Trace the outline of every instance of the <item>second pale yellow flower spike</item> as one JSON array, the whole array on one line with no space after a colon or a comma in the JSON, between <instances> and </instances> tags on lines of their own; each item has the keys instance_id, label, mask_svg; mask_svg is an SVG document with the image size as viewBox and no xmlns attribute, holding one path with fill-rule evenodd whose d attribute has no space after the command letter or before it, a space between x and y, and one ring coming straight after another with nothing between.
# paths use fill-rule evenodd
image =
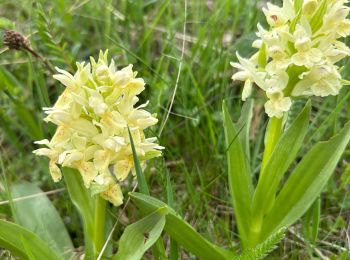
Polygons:
<instances>
[{"instance_id":1,"label":"second pale yellow flower spike","mask_svg":"<svg viewBox=\"0 0 350 260\"><path fill-rule=\"evenodd\" d=\"M307 0L302 1L284 0L282 8L267 2L267 7L263 9L269 27L268 31L258 24L257 40L253 42L253 47L260 49L248 59L237 56L239 63L230 63L238 70L231 79L245 82L242 94L242 100L246 100L251 95L254 84L264 91L266 99L265 110L269 117L281 117L290 109L293 97L304 96L320 96L337 95L345 81L341 78L338 62L350 54L350 49L339 39L350 35L350 21L347 17L350 9L347 5L348 1L344 0L331 0L327 1Z\"/></svg>"}]
</instances>

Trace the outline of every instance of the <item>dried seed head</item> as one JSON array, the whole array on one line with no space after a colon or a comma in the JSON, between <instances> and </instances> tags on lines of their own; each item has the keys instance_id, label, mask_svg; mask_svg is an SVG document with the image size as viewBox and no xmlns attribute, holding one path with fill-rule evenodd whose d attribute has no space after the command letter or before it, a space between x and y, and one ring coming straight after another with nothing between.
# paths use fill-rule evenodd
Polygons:
<instances>
[{"instance_id":1,"label":"dried seed head","mask_svg":"<svg viewBox=\"0 0 350 260\"><path fill-rule=\"evenodd\" d=\"M5 47L6 46L10 49L18 50L23 49L28 49L29 47L29 43L27 39L20 33L13 30L6 30L5 29L3 39Z\"/></svg>"}]
</instances>

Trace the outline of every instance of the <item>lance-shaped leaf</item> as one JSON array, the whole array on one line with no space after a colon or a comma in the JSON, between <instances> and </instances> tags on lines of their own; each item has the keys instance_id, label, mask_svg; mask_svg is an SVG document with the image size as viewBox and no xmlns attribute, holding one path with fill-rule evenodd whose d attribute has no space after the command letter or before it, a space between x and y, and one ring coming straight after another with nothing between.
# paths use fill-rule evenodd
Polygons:
<instances>
[{"instance_id":1,"label":"lance-shaped leaf","mask_svg":"<svg viewBox=\"0 0 350 260\"><path fill-rule=\"evenodd\" d=\"M220 248L210 242L197 232L172 209L165 203L154 198L140 193L132 192L134 193L130 193L130 198L144 214L148 214L153 211L157 209L167 207L168 209L168 213L166 216L166 223L164 229L167 234L172 238L177 241L178 244L182 246L187 250L201 259L206 260L211 260L213 259L218 260L233 259L234 253L230 251Z\"/></svg>"},{"instance_id":2,"label":"lance-shaped leaf","mask_svg":"<svg viewBox=\"0 0 350 260\"><path fill-rule=\"evenodd\" d=\"M58 260L63 259L54 249L50 248L48 244L30 231L16 224L2 220L0 220L0 247L6 248L14 254L18 256L22 259L47 259Z\"/></svg>"},{"instance_id":3,"label":"lance-shaped leaf","mask_svg":"<svg viewBox=\"0 0 350 260\"><path fill-rule=\"evenodd\" d=\"M165 217L169 210L165 207L158 209L135 223L127 226L123 234L120 239L119 244L119 248L118 253L111 259L116 260L125 260L123 259L137 260L141 259L144 254L157 240L160 236L163 230L166 221Z\"/></svg>"},{"instance_id":4,"label":"lance-shaped leaf","mask_svg":"<svg viewBox=\"0 0 350 260\"><path fill-rule=\"evenodd\" d=\"M128 133L132 150L134 165L137 178L139 187L140 187L140 191L145 194L149 195L149 189L144 175L143 175L141 166L136 152L136 147L135 149L134 143L129 127L128 128Z\"/></svg>"},{"instance_id":5,"label":"lance-shaped leaf","mask_svg":"<svg viewBox=\"0 0 350 260\"><path fill-rule=\"evenodd\" d=\"M18 201L13 203L14 216L17 223L33 232L53 248L68 258L74 251L74 247L64 224L56 209L46 195L36 197ZM24 182L22 183L13 185L11 188L11 195L15 198L23 197L42 193L42 190L32 183Z\"/></svg>"},{"instance_id":6,"label":"lance-shaped leaf","mask_svg":"<svg viewBox=\"0 0 350 260\"><path fill-rule=\"evenodd\" d=\"M253 188L251 180L249 163L242 144L239 137L239 130L232 121L225 102L223 102L224 127L226 143L228 166L228 171L229 187L236 220L242 243L244 247L248 244L248 239L250 224L250 210L252 198Z\"/></svg>"},{"instance_id":7,"label":"lance-shaped leaf","mask_svg":"<svg viewBox=\"0 0 350 260\"><path fill-rule=\"evenodd\" d=\"M336 136L332 137L329 141L317 143L306 155L293 171L277 197L273 207L264 220L260 241L262 241L272 233L283 226L288 226L292 224L302 216L320 194L333 172L350 139L350 122L348 122L340 132Z\"/></svg>"},{"instance_id":8,"label":"lance-shaped leaf","mask_svg":"<svg viewBox=\"0 0 350 260\"><path fill-rule=\"evenodd\" d=\"M282 135L266 165L260 175L256 190L253 197L252 218L253 223L252 228L258 229L252 234L260 232L263 216L272 207L279 184L283 176L295 158L301 146L308 129L311 106L309 101L296 119L286 131Z\"/></svg>"}]
</instances>

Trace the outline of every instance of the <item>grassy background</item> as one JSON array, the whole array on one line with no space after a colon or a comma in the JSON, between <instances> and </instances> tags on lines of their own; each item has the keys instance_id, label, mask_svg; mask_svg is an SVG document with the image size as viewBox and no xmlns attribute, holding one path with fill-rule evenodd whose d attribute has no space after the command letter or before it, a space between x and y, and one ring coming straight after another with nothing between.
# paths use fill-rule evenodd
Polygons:
<instances>
[{"instance_id":1,"label":"grassy background","mask_svg":"<svg viewBox=\"0 0 350 260\"><path fill-rule=\"evenodd\" d=\"M242 56L247 56L253 51L251 47L257 22L265 24L261 10L265 1L249 0L222 0L218 1L188 0L186 14L184 1L157 0L89 1L40 1L24 0L12 1L0 0L0 28L14 28L27 36L33 48L53 65L74 72L76 61L88 60L89 56L97 57L99 50L107 49L120 68L131 63L148 84L142 98L150 101L149 109L158 114L159 124L148 134L158 135L160 127L164 122L176 83L179 70L181 64L178 86L172 111L159 139L160 144L166 147L163 159L152 160L149 164L146 173L152 193L155 197L166 200L165 186L167 173L169 173L174 193L174 207L199 231L219 245L227 247L239 246L229 198L223 140L221 105L223 99L227 99L233 117L238 117L242 103L240 99L241 84L231 82L232 69L228 63L235 60L235 52L239 51ZM41 107L51 105L64 88L52 79L52 75L42 63L24 51L4 51L4 46L0 45L0 165L1 174L0 199L7 200L6 186L25 180L36 183L45 191L64 187L64 182L54 184L48 172L47 160L35 157L30 153L35 147L32 141L51 136L54 129L42 122L43 115ZM350 172L348 165L350 149L348 149L322 197L322 208L320 232L315 248L303 237L301 223L297 223L287 234L286 238L274 252L276 259L305 259L314 256L339 258L341 254L345 256L349 246L350 196L349 192ZM312 126L306 140L304 149L308 149L316 140L325 139L333 135L350 116L349 90L345 86L339 96L313 100ZM267 118L263 111L261 93L255 92L256 102L251 133L253 169L257 173L263 147L263 136ZM81 228L78 216L70 201L65 190L50 197L62 216L77 247L83 244ZM137 218L134 207L130 204L122 218L123 225L133 221ZM0 218L11 219L10 207L0 205ZM294 103L291 118L297 113L305 101L301 99ZM349 78L350 66L344 63L343 76ZM126 195L132 184L131 178L123 188ZM109 214L120 215L120 209L112 208ZM116 239L123 229L122 225L115 234ZM191 257L183 251L183 260ZM183 43L184 52L181 60Z\"/></svg>"}]
</instances>

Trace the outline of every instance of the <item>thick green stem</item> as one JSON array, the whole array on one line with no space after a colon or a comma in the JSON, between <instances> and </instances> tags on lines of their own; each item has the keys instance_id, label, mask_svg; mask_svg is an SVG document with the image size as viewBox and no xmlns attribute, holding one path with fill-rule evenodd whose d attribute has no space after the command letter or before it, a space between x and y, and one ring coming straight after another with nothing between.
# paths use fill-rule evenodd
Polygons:
<instances>
[{"instance_id":1,"label":"thick green stem","mask_svg":"<svg viewBox=\"0 0 350 260\"><path fill-rule=\"evenodd\" d=\"M264 169L267 163L270 158L275 147L282 133L283 123L283 119L274 117L269 120L269 121L265 135L265 146L261 168L259 179L263 178ZM252 216L250 232L249 247L254 247L258 243L261 230L263 222L263 214L256 214Z\"/></svg>"},{"instance_id":2,"label":"thick green stem","mask_svg":"<svg viewBox=\"0 0 350 260\"><path fill-rule=\"evenodd\" d=\"M97 258L105 242L104 236L105 234L105 227L106 207L106 200L105 200L101 197L97 195L96 198L95 204L94 225L94 235L93 239L94 253L94 259L98 259Z\"/></svg>"},{"instance_id":3,"label":"thick green stem","mask_svg":"<svg viewBox=\"0 0 350 260\"><path fill-rule=\"evenodd\" d=\"M264 168L270 157L282 133L282 125L283 119L274 117L269 120L269 121L267 129L265 135L265 146L262 163L260 173L262 173Z\"/></svg>"}]
</instances>

